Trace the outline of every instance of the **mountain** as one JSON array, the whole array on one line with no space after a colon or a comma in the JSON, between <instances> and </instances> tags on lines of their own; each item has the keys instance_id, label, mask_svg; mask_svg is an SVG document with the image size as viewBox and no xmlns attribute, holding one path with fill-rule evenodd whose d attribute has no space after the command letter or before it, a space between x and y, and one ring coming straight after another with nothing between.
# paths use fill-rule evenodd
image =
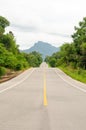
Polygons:
<instances>
[{"instance_id":1,"label":"mountain","mask_svg":"<svg viewBox=\"0 0 86 130\"><path fill-rule=\"evenodd\" d=\"M38 42L34 44L31 48L24 50L23 51L23 52L28 53L35 51L40 52L38 53L42 54L43 60L47 55L50 56L54 53L60 50L60 48L55 47L48 43L40 41L38 41Z\"/></svg>"}]
</instances>

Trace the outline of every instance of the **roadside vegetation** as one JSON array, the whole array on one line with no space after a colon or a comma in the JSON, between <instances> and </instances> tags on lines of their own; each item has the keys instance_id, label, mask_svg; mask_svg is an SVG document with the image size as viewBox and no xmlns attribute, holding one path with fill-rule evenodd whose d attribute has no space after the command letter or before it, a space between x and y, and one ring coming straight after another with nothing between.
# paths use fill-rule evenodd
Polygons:
<instances>
[{"instance_id":1,"label":"roadside vegetation","mask_svg":"<svg viewBox=\"0 0 86 130\"><path fill-rule=\"evenodd\" d=\"M1 16L0 17L0 77L4 75L14 71L14 72L26 69L30 67L38 67L42 62L42 58L41 54L40 54L37 52L33 52L28 54L20 52L19 47L20 46L16 44L16 40L12 31L8 31L10 32L8 33L5 32L6 27L10 25L10 22L5 18Z\"/></svg>"},{"instance_id":2,"label":"roadside vegetation","mask_svg":"<svg viewBox=\"0 0 86 130\"><path fill-rule=\"evenodd\" d=\"M75 27L75 31L73 35L72 34L73 42L71 43L65 43L60 47L60 51L59 52L55 53L51 56L49 57L48 55L45 59L46 62L52 67L58 67L60 68L69 75L75 79L77 79L78 80L86 83L86 16L80 23L79 21L79 25L77 28L75 25L74 29Z\"/></svg>"}]
</instances>

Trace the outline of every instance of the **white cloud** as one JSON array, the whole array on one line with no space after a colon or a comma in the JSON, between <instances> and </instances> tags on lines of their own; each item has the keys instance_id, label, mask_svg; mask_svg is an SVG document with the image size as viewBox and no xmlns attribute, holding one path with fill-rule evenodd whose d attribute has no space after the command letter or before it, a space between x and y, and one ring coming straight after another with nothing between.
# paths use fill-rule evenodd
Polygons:
<instances>
[{"instance_id":1,"label":"white cloud","mask_svg":"<svg viewBox=\"0 0 86 130\"><path fill-rule=\"evenodd\" d=\"M35 42L39 40L42 40L50 43L56 46L58 46L65 42L71 42L71 38L65 36L73 34L74 30L74 26L78 25L78 22L82 20L83 17L85 17L86 10L85 6L86 4L85 0L44 0L20 0L16 1L8 0L1 0L0 3L0 15L1 15L7 18L11 23L11 27L10 27L6 30L9 30L13 31L14 34L18 43L22 49L25 48L29 47Z\"/></svg>"}]
</instances>

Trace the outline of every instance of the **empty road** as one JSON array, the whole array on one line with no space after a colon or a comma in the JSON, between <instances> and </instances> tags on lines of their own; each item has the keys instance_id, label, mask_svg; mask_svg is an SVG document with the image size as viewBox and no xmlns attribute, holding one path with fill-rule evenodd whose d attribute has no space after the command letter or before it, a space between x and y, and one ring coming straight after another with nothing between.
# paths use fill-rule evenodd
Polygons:
<instances>
[{"instance_id":1,"label":"empty road","mask_svg":"<svg viewBox=\"0 0 86 130\"><path fill-rule=\"evenodd\" d=\"M72 79L58 69L54 68L50 68L45 64L47 63L42 63L42 65L38 68L33 68L26 71L20 75L15 78L11 79L11 80L4 83L0 84L0 130L86 130L86 85Z\"/></svg>"}]
</instances>

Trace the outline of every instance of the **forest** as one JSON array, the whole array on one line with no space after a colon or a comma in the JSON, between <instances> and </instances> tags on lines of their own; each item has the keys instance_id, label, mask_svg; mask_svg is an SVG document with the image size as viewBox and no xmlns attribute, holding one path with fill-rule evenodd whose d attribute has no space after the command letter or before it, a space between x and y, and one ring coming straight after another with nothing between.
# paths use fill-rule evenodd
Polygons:
<instances>
[{"instance_id":1,"label":"forest","mask_svg":"<svg viewBox=\"0 0 86 130\"><path fill-rule=\"evenodd\" d=\"M73 40L73 42L71 43L65 43L60 47L60 51L55 53L51 56L46 56L45 61L46 62L52 67L58 67L68 74L72 77L76 79L86 83L86 17L84 17L82 21L79 22L78 27L75 26L74 28L75 32L71 36ZM10 22L4 17L0 16L0 77L10 72L11 71L18 71L27 69L30 67L39 67L42 62L43 61L42 56L40 53L36 52L35 51L28 54L25 53L20 51L19 49L19 45L16 42L15 36L14 35L12 31L9 31L9 33L6 33L5 28L6 30L6 27L10 26Z\"/></svg>"},{"instance_id":2,"label":"forest","mask_svg":"<svg viewBox=\"0 0 86 130\"><path fill-rule=\"evenodd\" d=\"M28 54L24 53L19 50L19 45L17 45L15 37L12 31L9 31L9 33L6 33L5 28L6 30L6 27L10 26L10 22L5 18L6 17L0 16L0 77L12 71L17 71L24 70L30 67L38 67L42 62L42 57L40 53L36 52L32 52Z\"/></svg>"},{"instance_id":3,"label":"forest","mask_svg":"<svg viewBox=\"0 0 86 130\"><path fill-rule=\"evenodd\" d=\"M60 51L56 53L55 53L51 56L47 56L45 59L46 62L52 67L57 67L61 68L61 69L72 77L83 82L86 82L86 18L85 16L81 22L80 20L78 27L75 26L74 29L75 31L73 35L72 36L73 42L71 43L65 43L60 47Z\"/></svg>"}]
</instances>

